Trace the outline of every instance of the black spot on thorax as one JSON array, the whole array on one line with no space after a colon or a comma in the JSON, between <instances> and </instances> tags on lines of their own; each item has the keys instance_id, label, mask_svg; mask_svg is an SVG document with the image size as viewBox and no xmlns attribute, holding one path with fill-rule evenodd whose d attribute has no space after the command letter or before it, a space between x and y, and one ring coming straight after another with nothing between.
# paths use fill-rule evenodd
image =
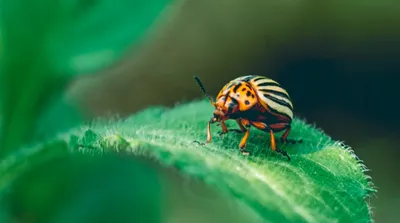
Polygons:
<instances>
[{"instance_id":1,"label":"black spot on thorax","mask_svg":"<svg viewBox=\"0 0 400 223\"><path fill-rule=\"evenodd\" d=\"M238 101L235 99L231 97L231 101L228 105L227 103L228 111L228 113L232 113L233 109L238 105Z\"/></svg>"},{"instance_id":2,"label":"black spot on thorax","mask_svg":"<svg viewBox=\"0 0 400 223\"><path fill-rule=\"evenodd\" d=\"M243 84L240 83L236 84L237 85L233 88L233 92L236 93L238 89L238 88Z\"/></svg>"}]
</instances>

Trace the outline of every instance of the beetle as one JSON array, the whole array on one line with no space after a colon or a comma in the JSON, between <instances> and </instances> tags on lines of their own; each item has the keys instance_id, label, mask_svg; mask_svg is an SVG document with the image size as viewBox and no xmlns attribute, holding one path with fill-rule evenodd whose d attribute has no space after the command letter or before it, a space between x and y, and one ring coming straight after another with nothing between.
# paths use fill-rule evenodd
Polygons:
<instances>
[{"instance_id":1,"label":"beetle","mask_svg":"<svg viewBox=\"0 0 400 223\"><path fill-rule=\"evenodd\" d=\"M218 122L222 129L220 135L226 134L229 130L241 133L245 133L240 142L239 149L243 155L248 155L251 153L245 149L252 126L259 130L270 133L270 141L271 149L285 156L290 160L290 156L283 150L277 147L275 137L275 133L284 131L280 138L281 142L286 143L293 143L302 142L302 140L297 140L287 139L291 129L291 125L293 118L293 105L290 97L286 90L277 82L267 77L255 75L245 75L232 80L223 86L217 96L215 101L209 96L199 78L194 76L195 80L204 94L215 108L213 115L207 125L207 138L206 143L212 142L211 129L211 124ZM228 129L224 121L235 119L240 129Z\"/></svg>"}]
</instances>

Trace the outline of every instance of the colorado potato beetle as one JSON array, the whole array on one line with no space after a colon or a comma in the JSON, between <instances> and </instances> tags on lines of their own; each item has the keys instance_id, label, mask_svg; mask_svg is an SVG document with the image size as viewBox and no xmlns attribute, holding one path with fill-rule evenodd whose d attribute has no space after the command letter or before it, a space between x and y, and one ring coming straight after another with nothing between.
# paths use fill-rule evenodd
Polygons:
<instances>
[{"instance_id":1,"label":"colorado potato beetle","mask_svg":"<svg viewBox=\"0 0 400 223\"><path fill-rule=\"evenodd\" d=\"M229 82L221 89L216 98L215 102L208 94L199 78L194 76L195 81L197 82L204 94L215 108L213 115L207 125L207 143L212 142L211 129L211 124L218 122L222 129L220 135L225 134L230 131L245 133L239 144L239 148L243 155L251 154L245 148L250 132L251 126L270 134L270 139L271 149L287 157L290 162L290 157L285 151L278 148L275 139L274 133L284 131L280 138L282 143L294 143L303 141L301 140L292 140L287 138L291 130L291 125L293 117L293 107L291 99L286 90L277 82L267 77L254 75L245 75L237 78ZM234 129L228 130L225 121L230 119L236 121L240 129Z\"/></svg>"}]
</instances>

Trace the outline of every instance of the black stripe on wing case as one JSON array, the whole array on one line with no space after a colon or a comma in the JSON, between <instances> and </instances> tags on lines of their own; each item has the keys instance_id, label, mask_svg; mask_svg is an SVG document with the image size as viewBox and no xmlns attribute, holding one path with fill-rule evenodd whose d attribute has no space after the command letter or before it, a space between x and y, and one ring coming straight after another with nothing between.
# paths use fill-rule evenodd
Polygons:
<instances>
[{"instance_id":1,"label":"black stripe on wing case","mask_svg":"<svg viewBox=\"0 0 400 223\"><path fill-rule=\"evenodd\" d=\"M280 87L280 84L279 84L275 82L265 82L263 83L257 84L258 87L271 86L276 86Z\"/></svg>"},{"instance_id":2,"label":"black stripe on wing case","mask_svg":"<svg viewBox=\"0 0 400 223\"><path fill-rule=\"evenodd\" d=\"M287 117L287 118L291 119L289 115L286 113L281 112L275 109L268 105L267 104L268 109L273 113L283 116Z\"/></svg>"},{"instance_id":3,"label":"black stripe on wing case","mask_svg":"<svg viewBox=\"0 0 400 223\"><path fill-rule=\"evenodd\" d=\"M273 95L264 94L264 98L265 97L283 106L290 108L290 110L293 110L293 108L290 104L283 100L281 100L272 96Z\"/></svg>"},{"instance_id":4,"label":"black stripe on wing case","mask_svg":"<svg viewBox=\"0 0 400 223\"><path fill-rule=\"evenodd\" d=\"M277 95L287 99L290 100L290 98L288 94L274 90L266 89L259 89L259 91L263 93Z\"/></svg>"}]
</instances>

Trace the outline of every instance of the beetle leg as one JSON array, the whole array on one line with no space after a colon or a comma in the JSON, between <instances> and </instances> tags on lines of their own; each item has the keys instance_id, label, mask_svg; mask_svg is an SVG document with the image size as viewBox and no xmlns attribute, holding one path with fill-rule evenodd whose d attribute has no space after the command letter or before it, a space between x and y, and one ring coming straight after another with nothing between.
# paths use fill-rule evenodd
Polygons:
<instances>
[{"instance_id":1,"label":"beetle leg","mask_svg":"<svg viewBox=\"0 0 400 223\"><path fill-rule=\"evenodd\" d=\"M211 126L212 120L210 120L207 125L207 141L206 142L208 143L212 141L211 128Z\"/></svg>"},{"instance_id":2,"label":"beetle leg","mask_svg":"<svg viewBox=\"0 0 400 223\"><path fill-rule=\"evenodd\" d=\"M261 122L251 122L252 125L258 129L263 130L265 130L269 128L265 123Z\"/></svg>"},{"instance_id":3,"label":"beetle leg","mask_svg":"<svg viewBox=\"0 0 400 223\"><path fill-rule=\"evenodd\" d=\"M268 130L268 127L265 123L261 122L251 122L251 126L252 125L258 129L265 131ZM259 138L263 138L263 136L256 136Z\"/></svg>"},{"instance_id":4,"label":"beetle leg","mask_svg":"<svg viewBox=\"0 0 400 223\"><path fill-rule=\"evenodd\" d=\"M247 130L245 127L245 134L241 140L240 145L239 143L239 148L242 154L245 155L249 155L250 153L249 151L245 150L245 148L250 132L250 126L251 128L249 121L245 120L242 120L242 124L243 122L247 128Z\"/></svg>"},{"instance_id":5,"label":"beetle leg","mask_svg":"<svg viewBox=\"0 0 400 223\"><path fill-rule=\"evenodd\" d=\"M288 153L278 148L276 145L275 137L273 132L271 128L270 131L271 148L272 150L282 154L283 155L287 157L290 162L290 156L287 154Z\"/></svg>"},{"instance_id":6,"label":"beetle leg","mask_svg":"<svg viewBox=\"0 0 400 223\"><path fill-rule=\"evenodd\" d=\"M219 125L220 124L222 129L223 130L218 132L221 137L222 135L227 133L228 131L227 127L224 121L220 121Z\"/></svg>"},{"instance_id":7,"label":"beetle leg","mask_svg":"<svg viewBox=\"0 0 400 223\"><path fill-rule=\"evenodd\" d=\"M236 119L236 121L238 124L240 128L241 129L228 129L224 121L222 121L219 123L217 124L220 124L222 128L222 129L223 130L218 132L220 136L229 132L243 133L246 132L246 129L241 122L241 119Z\"/></svg>"},{"instance_id":8,"label":"beetle leg","mask_svg":"<svg viewBox=\"0 0 400 223\"><path fill-rule=\"evenodd\" d=\"M243 133L246 132L246 128L244 127L242 123L242 119L236 119L236 121L240 128L241 129L237 131ZM236 128L235 130L237 130Z\"/></svg>"},{"instance_id":9,"label":"beetle leg","mask_svg":"<svg viewBox=\"0 0 400 223\"><path fill-rule=\"evenodd\" d=\"M302 139L298 140L288 139L288 136L291 130L291 126L289 125L285 131L281 136L280 139L282 143L292 143L290 144L302 143L303 141Z\"/></svg>"},{"instance_id":10,"label":"beetle leg","mask_svg":"<svg viewBox=\"0 0 400 223\"><path fill-rule=\"evenodd\" d=\"M213 123L212 119L208 122L207 127L207 138L206 143L208 143L212 141L211 130L211 124ZM197 141L196 139L195 141L192 142L195 143L196 143L202 146L206 145L205 144L205 143Z\"/></svg>"}]
</instances>

